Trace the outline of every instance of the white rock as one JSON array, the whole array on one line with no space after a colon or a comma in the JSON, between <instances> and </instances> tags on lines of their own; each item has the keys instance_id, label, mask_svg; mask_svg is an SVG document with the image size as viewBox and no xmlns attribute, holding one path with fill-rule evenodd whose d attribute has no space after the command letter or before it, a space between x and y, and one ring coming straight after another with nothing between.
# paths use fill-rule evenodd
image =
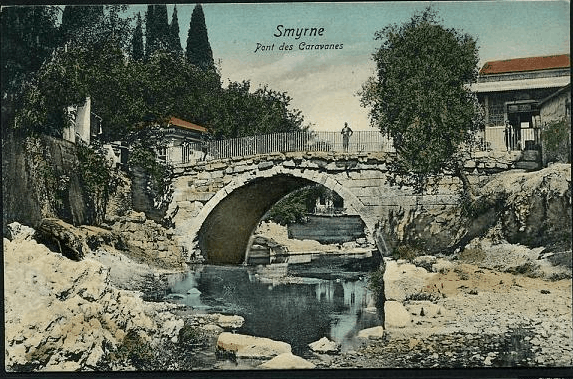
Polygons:
<instances>
[{"instance_id":1,"label":"white rock","mask_svg":"<svg viewBox=\"0 0 573 379\"><path fill-rule=\"evenodd\" d=\"M360 330L357 336L358 338L371 339L379 339L383 338L384 333L384 329L381 325L376 327L369 328L361 330Z\"/></svg>"},{"instance_id":2,"label":"white rock","mask_svg":"<svg viewBox=\"0 0 573 379\"><path fill-rule=\"evenodd\" d=\"M324 337L319 340L309 344L308 346L310 347L312 351L319 353L333 353L338 352L340 345L334 341L330 341L327 337Z\"/></svg>"},{"instance_id":3,"label":"white rock","mask_svg":"<svg viewBox=\"0 0 573 379\"><path fill-rule=\"evenodd\" d=\"M36 231L33 228L23 225L17 222L9 223L8 225L9 238L13 241L18 240L31 240Z\"/></svg>"},{"instance_id":4,"label":"white rock","mask_svg":"<svg viewBox=\"0 0 573 379\"><path fill-rule=\"evenodd\" d=\"M217 343L217 348L221 350L234 353L237 358L269 359L283 353L291 353L291 348L290 344L280 341L275 341L267 338L257 337L246 335L224 332L219 335Z\"/></svg>"},{"instance_id":5,"label":"white rock","mask_svg":"<svg viewBox=\"0 0 573 379\"><path fill-rule=\"evenodd\" d=\"M236 315L220 315L218 320L217 323L220 327L225 328L230 328L235 329L239 328L243 325L244 321L244 318L240 316Z\"/></svg>"},{"instance_id":6,"label":"white rock","mask_svg":"<svg viewBox=\"0 0 573 379\"><path fill-rule=\"evenodd\" d=\"M272 369L311 369L316 368L314 364L302 358L291 353L283 353L278 355L270 360L258 366L259 368Z\"/></svg>"},{"instance_id":7,"label":"white rock","mask_svg":"<svg viewBox=\"0 0 573 379\"><path fill-rule=\"evenodd\" d=\"M418 293L424 288L426 281L430 280L436 274L432 273L428 273L426 269L407 263L399 263L395 261L388 261L386 264L385 271L383 276L384 284L384 292L386 300L403 301L409 296Z\"/></svg>"},{"instance_id":8,"label":"white rock","mask_svg":"<svg viewBox=\"0 0 573 379\"><path fill-rule=\"evenodd\" d=\"M386 301L384 305L385 325L385 329L394 328L403 328L411 325L411 317L409 313L406 309L400 302L394 301Z\"/></svg>"}]
</instances>

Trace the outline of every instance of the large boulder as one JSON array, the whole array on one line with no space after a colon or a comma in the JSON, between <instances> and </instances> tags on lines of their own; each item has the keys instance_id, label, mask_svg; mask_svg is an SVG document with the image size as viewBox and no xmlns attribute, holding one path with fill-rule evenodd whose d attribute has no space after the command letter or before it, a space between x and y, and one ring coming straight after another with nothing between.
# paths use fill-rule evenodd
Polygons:
<instances>
[{"instance_id":1,"label":"large boulder","mask_svg":"<svg viewBox=\"0 0 573 379\"><path fill-rule=\"evenodd\" d=\"M291 353L283 353L278 355L270 360L258 366L259 368L270 369L311 369L316 368L314 364L298 356L296 356Z\"/></svg>"},{"instance_id":2,"label":"large boulder","mask_svg":"<svg viewBox=\"0 0 573 379\"><path fill-rule=\"evenodd\" d=\"M230 354L236 358L249 359L270 359L282 353L291 353L291 346L287 343L266 338L232 333L228 332L224 332L219 335L217 342L217 349L220 355L226 353Z\"/></svg>"},{"instance_id":3,"label":"large boulder","mask_svg":"<svg viewBox=\"0 0 573 379\"><path fill-rule=\"evenodd\" d=\"M556 245L561 249L571 249L572 224L571 189L571 164L554 164L549 167L539 171L526 173L520 172L513 172L497 176L481 189L480 194L484 196L504 199L504 206L499 218L503 236L509 243L519 243L531 247Z\"/></svg>"},{"instance_id":4,"label":"large boulder","mask_svg":"<svg viewBox=\"0 0 573 379\"><path fill-rule=\"evenodd\" d=\"M411 318L410 314L404 306L400 302L394 301L386 301L384 305L384 313L385 329L398 328L403 328L411 325Z\"/></svg>"},{"instance_id":5,"label":"large boulder","mask_svg":"<svg viewBox=\"0 0 573 379\"><path fill-rule=\"evenodd\" d=\"M385 270L383 275L384 285L384 294L386 300L403 301L416 294L422 291L426 285L426 281L436 274L432 273L428 273L426 269L414 265L409 263L393 261L386 261Z\"/></svg>"},{"instance_id":6,"label":"large boulder","mask_svg":"<svg viewBox=\"0 0 573 379\"><path fill-rule=\"evenodd\" d=\"M330 341L327 337L323 337L323 338L308 345L313 352L324 354L331 354L339 352L340 345L334 341Z\"/></svg>"},{"instance_id":7,"label":"large boulder","mask_svg":"<svg viewBox=\"0 0 573 379\"><path fill-rule=\"evenodd\" d=\"M57 251L69 258L75 260L81 260L90 250L86 242L84 233L77 228L59 219L53 218L44 218L37 228L37 239L44 243L51 245Z\"/></svg>"},{"instance_id":8,"label":"large boulder","mask_svg":"<svg viewBox=\"0 0 573 379\"><path fill-rule=\"evenodd\" d=\"M241 327L245 321L243 317L236 315L220 315L217 321L217 325L221 327L221 328L230 329L237 329Z\"/></svg>"},{"instance_id":9,"label":"large boulder","mask_svg":"<svg viewBox=\"0 0 573 379\"><path fill-rule=\"evenodd\" d=\"M382 339L384 335L384 328L381 326L377 326L371 328L363 329L359 331L357 337L363 339Z\"/></svg>"},{"instance_id":10,"label":"large boulder","mask_svg":"<svg viewBox=\"0 0 573 379\"><path fill-rule=\"evenodd\" d=\"M8 238L11 240L31 240L35 234L35 230L32 228L21 224L17 222L13 222L8 225Z\"/></svg>"}]
</instances>

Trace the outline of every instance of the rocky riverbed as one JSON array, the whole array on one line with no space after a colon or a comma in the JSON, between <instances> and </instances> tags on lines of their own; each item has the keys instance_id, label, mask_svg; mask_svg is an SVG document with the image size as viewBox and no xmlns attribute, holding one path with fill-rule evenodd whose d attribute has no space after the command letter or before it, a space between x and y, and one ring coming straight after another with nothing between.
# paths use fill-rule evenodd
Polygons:
<instances>
[{"instance_id":1,"label":"rocky riverbed","mask_svg":"<svg viewBox=\"0 0 573 379\"><path fill-rule=\"evenodd\" d=\"M571 318L571 279L565 279L554 281L495 271L469 264L455 264L446 272L438 273L425 282L427 291L420 291L418 297L432 300L405 300L404 305L410 315L409 325L402 327L387 327L383 338L369 341L367 345L334 357L321 357L313 362L319 367L416 368L517 367L568 367L573 365L573 342ZM432 305L439 307L441 314L432 313Z\"/></svg>"},{"instance_id":2,"label":"rocky riverbed","mask_svg":"<svg viewBox=\"0 0 573 379\"><path fill-rule=\"evenodd\" d=\"M239 316L199 314L172 303L143 301L141 290L160 292L169 286L166 274L174 272L136 262L116 251L102 248L88 254L78 263L51 251L31 238L32 231L21 230L12 240L4 239L6 369L10 371L141 370L201 370L275 368L408 368L529 367L566 367L572 365L571 278L570 256L544 256L541 250L483 240L470 243L467 249L451 257L418 257L412 263L402 260L397 261L386 258L384 280L387 303L399 307L386 314L384 326L370 337L356 339L355 348L341 352L335 349L328 354L318 352L304 359L285 351L277 352L274 359L263 346L259 357L239 358L232 352L226 354L220 338L224 332L235 330L242 322ZM504 259L495 258L502 247L506 255ZM398 321L391 317L400 312L407 312Z\"/></svg>"}]
</instances>

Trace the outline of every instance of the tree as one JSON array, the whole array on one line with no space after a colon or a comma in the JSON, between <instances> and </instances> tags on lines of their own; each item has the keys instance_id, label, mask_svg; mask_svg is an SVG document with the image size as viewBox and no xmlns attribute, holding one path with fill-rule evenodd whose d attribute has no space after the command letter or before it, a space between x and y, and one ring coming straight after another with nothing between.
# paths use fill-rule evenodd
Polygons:
<instances>
[{"instance_id":1,"label":"tree","mask_svg":"<svg viewBox=\"0 0 573 379\"><path fill-rule=\"evenodd\" d=\"M146 52L148 57L149 57L158 50L168 50L170 45L170 31L168 21L167 7L166 4L159 4L155 5L148 5L148 9L146 19Z\"/></svg>"},{"instance_id":2,"label":"tree","mask_svg":"<svg viewBox=\"0 0 573 379\"><path fill-rule=\"evenodd\" d=\"M123 86L118 85L123 79L126 69L124 57L129 43L131 32L128 20L123 20L118 17L123 7L109 6L106 13L95 23L88 23L84 29L80 26L72 28L66 25L68 42L65 47L58 48L34 75L33 80L28 81L22 92L22 100L18 107L16 115L19 129L52 135L60 135L62 128L71 120L65 109L72 104L82 104L87 96L92 97L92 111L103 118L107 130L125 127L123 116L127 112L119 111L123 105L129 111L125 99L130 97Z\"/></svg>"},{"instance_id":3,"label":"tree","mask_svg":"<svg viewBox=\"0 0 573 379\"><path fill-rule=\"evenodd\" d=\"M152 51L155 51L156 47L156 35L154 17L154 5L148 5L147 7L145 27L145 34L146 40L145 44L146 48L146 56L150 56Z\"/></svg>"},{"instance_id":4,"label":"tree","mask_svg":"<svg viewBox=\"0 0 573 379\"><path fill-rule=\"evenodd\" d=\"M180 31L178 20L177 9L175 5L174 8L171 23L169 27L170 35L169 33L170 40L169 38L170 46L170 51L178 55L182 55L182 49L179 35Z\"/></svg>"},{"instance_id":5,"label":"tree","mask_svg":"<svg viewBox=\"0 0 573 379\"><path fill-rule=\"evenodd\" d=\"M464 173L461 161L464 148L471 142L472 132L479 128L481 119L477 99L467 86L477 79L478 52L474 38L457 30L445 28L438 22L436 12L427 7L421 14L416 14L407 22L401 25L390 25L375 33L375 39L383 42L373 56L377 69L377 75L368 79L360 92L362 105L368 108L372 124L393 138L398 158L397 169L413 173L424 182L428 175L437 174L446 169L451 170L461 178L466 194L472 195L472 190Z\"/></svg>"},{"instance_id":6,"label":"tree","mask_svg":"<svg viewBox=\"0 0 573 379\"><path fill-rule=\"evenodd\" d=\"M302 129L304 120L301 111L289 109L291 98L287 94L272 90L265 86L251 92L250 81L232 82L214 99L216 111L212 117L212 130L218 138L233 138L271 133L296 131Z\"/></svg>"},{"instance_id":7,"label":"tree","mask_svg":"<svg viewBox=\"0 0 573 379\"><path fill-rule=\"evenodd\" d=\"M132 46L131 55L133 60L138 61L142 60L144 57L144 51L143 34L141 16L138 12L137 17L136 26L134 32L132 40Z\"/></svg>"},{"instance_id":8,"label":"tree","mask_svg":"<svg viewBox=\"0 0 573 379\"><path fill-rule=\"evenodd\" d=\"M157 41L157 49L169 50L170 44L170 32L168 20L167 4L156 4L153 15L154 17L155 29Z\"/></svg>"},{"instance_id":9,"label":"tree","mask_svg":"<svg viewBox=\"0 0 573 379\"><path fill-rule=\"evenodd\" d=\"M204 70L214 69L215 67L212 50L208 38L207 27L206 27L204 14L201 5L197 4L192 13L188 34L186 50L186 56L188 61Z\"/></svg>"},{"instance_id":10,"label":"tree","mask_svg":"<svg viewBox=\"0 0 573 379\"><path fill-rule=\"evenodd\" d=\"M1 41L0 45L1 51L0 57L1 63L2 127L3 136L8 129L12 130L14 126L14 118L15 112L22 100L22 87L27 85L35 73L49 56L55 47L58 39L58 29L56 25L59 9L53 6L13 6L1 8Z\"/></svg>"},{"instance_id":11,"label":"tree","mask_svg":"<svg viewBox=\"0 0 573 379\"><path fill-rule=\"evenodd\" d=\"M284 225L295 223L304 223L307 215L315 211L316 204L316 200L321 197L332 196L338 196L336 193L319 184L308 186L292 192L277 202L267 213L264 217L265 220L270 220L279 224Z\"/></svg>"},{"instance_id":12,"label":"tree","mask_svg":"<svg viewBox=\"0 0 573 379\"><path fill-rule=\"evenodd\" d=\"M104 15L104 9L103 5L66 5L62 14L62 21L60 29L63 44L70 41L83 42L90 39L97 38L93 35L97 32L98 25L101 21Z\"/></svg>"}]
</instances>

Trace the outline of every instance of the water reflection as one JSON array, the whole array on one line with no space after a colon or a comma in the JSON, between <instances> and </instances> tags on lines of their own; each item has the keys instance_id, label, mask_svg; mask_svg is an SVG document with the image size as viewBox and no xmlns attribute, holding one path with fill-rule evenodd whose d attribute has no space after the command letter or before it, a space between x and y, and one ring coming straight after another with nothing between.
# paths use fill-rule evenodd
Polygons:
<instances>
[{"instance_id":1,"label":"water reflection","mask_svg":"<svg viewBox=\"0 0 573 379\"><path fill-rule=\"evenodd\" d=\"M374 301L372 293L368 290L366 281L363 277L322 279L301 276L299 271L296 276L286 276L286 266L265 268L212 266L205 265L191 271L180 281L171 287L173 300L183 303L195 310L239 315L245 318L244 326L236 332L257 336L265 337L290 343L294 353L303 356L308 354L308 344L325 336L342 344L343 350L351 347L352 339L360 329L380 325L380 320L372 307Z\"/></svg>"}]
</instances>

